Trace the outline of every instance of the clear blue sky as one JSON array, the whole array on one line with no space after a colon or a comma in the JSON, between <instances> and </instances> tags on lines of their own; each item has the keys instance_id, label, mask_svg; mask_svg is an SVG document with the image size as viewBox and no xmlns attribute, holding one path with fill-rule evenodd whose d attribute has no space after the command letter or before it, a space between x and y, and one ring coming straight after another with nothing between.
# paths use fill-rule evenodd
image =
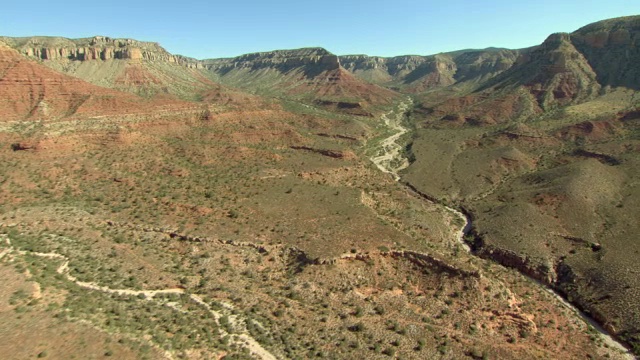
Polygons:
<instances>
[{"instance_id":1,"label":"clear blue sky","mask_svg":"<svg viewBox=\"0 0 640 360\"><path fill-rule=\"evenodd\" d=\"M500 47L519 48L537 45L553 32L569 32L589 23L607 18L640 14L640 0L540 0L532 1L510 0L371 0L367 1L331 0L320 1L290 0L269 1L247 0L208 1L204 0L161 0L149 1L131 0L91 1L19 0L5 2L0 13L0 35L9 36L53 35L68 37L86 37L102 35L158 42L171 52L198 58L209 58L233 56L251 52L319 46L339 55L364 53L371 55L392 56L406 54L424 55L468 48Z\"/></svg>"}]
</instances>

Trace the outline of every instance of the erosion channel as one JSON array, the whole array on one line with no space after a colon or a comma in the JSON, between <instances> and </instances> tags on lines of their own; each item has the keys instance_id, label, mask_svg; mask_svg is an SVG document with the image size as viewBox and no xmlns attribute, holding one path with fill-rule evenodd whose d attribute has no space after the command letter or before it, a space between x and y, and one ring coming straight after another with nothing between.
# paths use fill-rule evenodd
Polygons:
<instances>
[{"instance_id":1,"label":"erosion channel","mask_svg":"<svg viewBox=\"0 0 640 360\"><path fill-rule=\"evenodd\" d=\"M370 160L382 171L391 175L397 181L424 200L440 206L462 220L463 224L457 233L456 239L468 253L475 255L470 246L465 242L465 238L473 229L472 219L461 210L447 205L441 200L422 192L410 183L403 181L399 172L410 165L409 159L404 156L403 146L397 142L411 130L405 125L408 121L407 114L413 103L412 98L407 98L399 103L396 108L382 115L380 121L389 129L393 131L391 135L379 141ZM628 348L619 342L598 323L566 300L552 288L524 274L534 284L541 287L546 291L553 294L558 301L565 307L569 309L585 322L596 330L603 341L625 353L628 359L636 359L630 352Z\"/></svg>"}]
</instances>

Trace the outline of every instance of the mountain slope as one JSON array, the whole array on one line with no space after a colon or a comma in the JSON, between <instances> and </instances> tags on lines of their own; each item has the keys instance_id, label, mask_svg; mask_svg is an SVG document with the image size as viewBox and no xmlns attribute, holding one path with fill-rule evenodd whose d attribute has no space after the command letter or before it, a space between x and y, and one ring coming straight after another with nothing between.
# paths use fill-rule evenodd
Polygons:
<instances>
[{"instance_id":1,"label":"mountain slope","mask_svg":"<svg viewBox=\"0 0 640 360\"><path fill-rule=\"evenodd\" d=\"M208 74L198 60L171 54L156 43L145 42L129 39L116 39L100 36L91 38L71 39L55 37L0 38L4 42L11 46L27 57L38 60L43 64L57 71L79 78L97 85L134 93L145 97L169 95L186 99L198 99L200 92L215 84L208 78Z\"/></svg>"},{"instance_id":2,"label":"mountain slope","mask_svg":"<svg viewBox=\"0 0 640 360\"><path fill-rule=\"evenodd\" d=\"M366 105L389 105L398 94L390 90L363 81L355 77L341 66L338 57L321 48L306 48L308 49L288 50L249 54L229 59L218 59L204 60L205 68L217 75L219 81L225 84L243 89L254 91L259 94L268 94L315 101L320 100L332 102L345 102Z\"/></svg>"},{"instance_id":3,"label":"mountain slope","mask_svg":"<svg viewBox=\"0 0 640 360\"><path fill-rule=\"evenodd\" d=\"M502 49L487 49L483 50L469 50L426 56L401 56L388 58L363 55L348 55L338 57L345 68L364 80L401 90L406 92L417 93L432 89L456 84L462 87L472 87L478 85L512 66L516 59L518 51Z\"/></svg>"},{"instance_id":4,"label":"mountain slope","mask_svg":"<svg viewBox=\"0 0 640 360\"><path fill-rule=\"evenodd\" d=\"M46 67L26 59L15 51L0 42L0 109L3 121L32 119L36 120L41 119L52 120L70 117L80 117L104 115L119 115L131 113L140 113L185 107L185 104L175 101L162 102L150 102L133 95L93 85L79 79L58 73Z\"/></svg>"},{"instance_id":5,"label":"mountain slope","mask_svg":"<svg viewBox=\"0 0 640 360\"><path fill-rule=\"evenodd\" d=\"M548 109L553 106L585 101L594 97L598 93L600 86L596 79L596 75L586 58L573 46L570 35L565 33L558 33L548 37L542 45L529 53L521 56L513 67L493 79L485 88L492 87L497 90L504 88L510 89L519 86L524 86L536 97L541 108Z\"/></svg>"},{"instance_id":6,"label":"mountain slope","mask_svg":"<svg viewBox=\"0 0 640 360\"><path fill-rule=\"evenodd\" d=\"M404 179L426 193L457 204L464 209L472 221L474 229L470 234L476 254L515 268L553 287L640 353L640 286L637 257L640 252L640 228L635 218L640 211L640 193L637 182L640 156L638 114L640 103L636 79L637 60L635 44L640 34L639 17L628 17L591 24L570 34L562 33L550 35L541 45L521 54L512 67L491 79L475 91L461 95L444 91L423 95L413 113L417 129L409 148L415 161L406 171Z\"/></svg>"},{"instance_id":7,"label":"mountain slope","mask_svg":"<svg viewBox=\"0 0 640 360\"><path fill-rule=\"evenodd\" d=\"M640 90L640 72L637 65L640 61L640 30L640 16L632 16L607 20L591 24L579 29L571 34L571 41L574 45L585 57L596 73L600 84L604 86L622 86Z\"/></svg>"},{"instance_id":8,"label":"mountain slope","mask_svg":"<svg viewBox=\"0 0 640 360\"><path fill-rule=\"evenodd\" d=\"M523 120L562 106L579 103L595 98L598 94L601 87L597 80L596 74L585 57L572 45L570 34L553 34L547 38L543 44L527 52L522 52L513 66L486 81L473 92L459 96L455 94L434 104L431 97L424 99L417 109L429 120L457 126L466 124L477 125L488 125L516 120Z\"/></svg>"}]
</instances>

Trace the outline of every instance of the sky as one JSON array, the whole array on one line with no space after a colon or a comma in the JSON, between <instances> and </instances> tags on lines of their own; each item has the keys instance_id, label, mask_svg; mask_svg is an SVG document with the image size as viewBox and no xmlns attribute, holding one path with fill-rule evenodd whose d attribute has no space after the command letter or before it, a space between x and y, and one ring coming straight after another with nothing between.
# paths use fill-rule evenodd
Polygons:
<instances>
[{"instance_id":1,"label":"sky","mask_svg":"<svg viewBox=\"0 0 640 360\"><path fill-rule=\"evenodd\" d=\"M101 35L157 42L170 52L200 59L228 57L254 52L320 46L338 55L357 54L392 56L411 54L424 55L470 48L502 47L515 49L541 44L550 33L570 32L590 23L608 18L640 14L640 0L539 0L533 1L511 0L371 0L367 1L243 0L212 1L198 0L161 0L147 1L133 0L87 1L22 0L5 2L0 13L0 36L25 36L42 35L74 38Z\"/></svg>"}]
</instances>

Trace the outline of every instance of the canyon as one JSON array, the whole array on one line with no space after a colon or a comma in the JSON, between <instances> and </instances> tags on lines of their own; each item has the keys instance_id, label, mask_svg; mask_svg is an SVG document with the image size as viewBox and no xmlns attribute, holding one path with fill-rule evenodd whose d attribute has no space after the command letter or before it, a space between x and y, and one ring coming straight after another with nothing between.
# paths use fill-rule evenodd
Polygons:
<instances>
[{"instance_id":1,"label":"canyon","mask_svg":"<svg viewBox=\"0 0 640 360\"><path fill-rule=\"evenodd\" d=\"M91 344L92 355L111 353L124 358L304 358L312 356L386 358L632 358L640 353L640 286L637 275L639 193L638 188L640 139L638 73L640 16L604 20L569 33L556 33L534 48L465 50L426 56L336 55L322 48L271 51L221 59L197 59L171 54L156 43L100 36L78 39L56 37L0 38L0 161L0 216L0 272L9 280L0 294L2 324L0 352L20 358L48 353L55 357L80 349L51 334L30 342L25 331L11 331L29 325L91 335L73 338ZM605 331L624 346L600 336Z\"/></svg>"}]
</instances>

